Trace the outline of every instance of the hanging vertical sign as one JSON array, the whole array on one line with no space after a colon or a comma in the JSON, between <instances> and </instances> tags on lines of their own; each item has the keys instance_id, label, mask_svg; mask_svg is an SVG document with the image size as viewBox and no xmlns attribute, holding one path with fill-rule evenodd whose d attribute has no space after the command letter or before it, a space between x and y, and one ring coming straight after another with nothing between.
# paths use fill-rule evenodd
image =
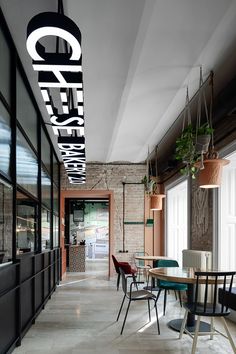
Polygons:
<instances>
[{"instance_id":1,"label":"hanging vertical sign","mask_svg":"<svg viewBox=\"0 0 236 354\"><path fill-rule=\"evenodd\" d=\"M33 69L38 72L38 82L45 105L50 118L54 134L58 136L58 145L70 183L77 184L85 183L86 177L86 170L84 126L83 91L82 63L81 42L81 34L79 29L75 23L65 15L59 13L45 12L37 15L30 20L27 29L27 40L26 44L27 50L32 59ZM47 52L45 46L40 43L41 38L44 42L48 37L54 37L61 40L65 45L65 52L59 54L59 46L55 52ZM54 98L55 96L60 98L59 100Z\"/></svg>"}]
</instances>

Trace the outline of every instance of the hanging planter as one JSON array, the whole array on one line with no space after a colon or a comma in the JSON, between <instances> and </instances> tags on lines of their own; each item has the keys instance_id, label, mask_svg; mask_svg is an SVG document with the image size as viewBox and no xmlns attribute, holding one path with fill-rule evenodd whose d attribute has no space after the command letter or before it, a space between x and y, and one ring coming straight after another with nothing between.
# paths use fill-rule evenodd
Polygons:
<instances>
[{"instance_id":1,"label":"hanging planter","mask_svg":"<svg viewBox=\"0 0 236 354\"><path fill-rule=\"evenodd\" d=\"M154 194L150 196L150 209L153 210L162 210L163 206L163 198L165 198L165 195L163 194Z\"/></svg>"},{"instance_id":2,"label":"hanging planter","mask_svg":"<svg viewBox=\"0 0 236 354\"><path fill-rule=\"evenodd\" d=\"M207 158L207 159L203 161L204 168L199 170L198 179L198 184L200 188L217 188L220 186L221 182L223 167L228 164L230 163L230 161L226 159L219 159L218 157L218 153L215 152L211 154L212 158ZM202 162L198 162L194 165L198 168L200 167L201 163Z\"/></svg>"}]
</instances>

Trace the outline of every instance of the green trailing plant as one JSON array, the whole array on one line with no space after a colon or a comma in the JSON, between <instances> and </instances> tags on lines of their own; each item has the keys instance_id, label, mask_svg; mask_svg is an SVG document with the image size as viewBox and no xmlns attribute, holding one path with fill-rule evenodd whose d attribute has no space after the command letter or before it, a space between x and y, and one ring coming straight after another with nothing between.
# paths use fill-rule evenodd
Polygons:
<instances>
[{"instance_id":1,"label":"green trailing plant","mask_svg":"<svg viewBox=\"0 0 236 354\"><path fill-rule=\"evenodd\" d=\"M153 194L155 190L156 186L156 182L153 180L149 178L145 175L141 181L141 183L143 183L144 184L145 192L149 195Z\"/></svg>"},{"instance_id":2,"label":"green trailing plant","mask_svg":"<svg viewBox=\"0 0 236 354\"><path fill-rule=\"evenodd\" d=\"M196 178L196 174L198 170L195 166L195 164L200 158L201 152L196 151L196 145L195 147L196 140L196 136L209 135L213 134L213 128L210 127L208 123L204 123L204 124L200 126L197 130L193 128L192 124L189 124L183 131L180 137L176 140L175 159L183 162L186 166L179 171L186 176L191 175L193 179Z\"/></svg>"}]
</instances>

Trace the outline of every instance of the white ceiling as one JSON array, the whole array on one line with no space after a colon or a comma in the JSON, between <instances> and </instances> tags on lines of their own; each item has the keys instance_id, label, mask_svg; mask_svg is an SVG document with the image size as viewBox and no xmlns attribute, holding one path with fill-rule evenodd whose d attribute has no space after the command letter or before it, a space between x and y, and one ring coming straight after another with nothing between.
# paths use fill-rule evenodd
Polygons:
<instances>
[{"instance_id":1,"label":"white ceiling","mask_svg":"<svg viewBox=\"0 0 236 354\"><path fill-rule=\"evenodd\" d=\"M214 69L216 91L220 89L235 75L236 49L236 0L104 0L64 0L65 13L76 22L82 33L83 74L84 84L86 153L87 161L114 162L119 161L139 162L146 159L148 147L151 151L161 139L181 111L184 106L187 84L192 96L197 90L199 78L199 65L203 66L204 77L208 75L210 70ZM34 15L40 12L57 10L57 0L0 0L1 5L21 59L45 121L49 121L37 83L37 75L33 70L25 45L27 23ZM49 126L50 135L53 135Z\"/></svg>"}]
</instances>

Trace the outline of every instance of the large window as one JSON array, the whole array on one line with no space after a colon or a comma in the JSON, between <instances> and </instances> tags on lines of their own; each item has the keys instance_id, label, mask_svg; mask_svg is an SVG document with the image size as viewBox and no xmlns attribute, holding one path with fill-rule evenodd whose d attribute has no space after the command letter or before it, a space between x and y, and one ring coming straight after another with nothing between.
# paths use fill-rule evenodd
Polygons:
<instances>
[{"instance_id":1,"label":"large window","mask_svg":"<svg viewBox=\"0 0 236 354\"><path fill-rule=\"evenodd\" d=\"M182 267L182 250L187 248L188 244L188 238L187 234L188 228L188 220L187 187L188 185L186 180L176 185L171 188L167 189L167 194L166 198L167 206L166 237L167 244L166 246L167 256L177 260Z\"/></svg>"},{"instance_id":2,"label":"large window","mask_svg":"<svg viewBox=\"0 0 236 354\"><path fill-rule=\"evenodd\" d=\"M8 260L12 258L12 233L13 229L12 226L13 219L12 212L12 204L13 200L12 187L8 185L0 179L0 263L4 263L8 261Z\"/></svg>"},{"instance_id":3,"label":"large window","mask_svg":"<svg viewBox=\"0 0 236 354\"><path fill-rule=\"evenodd\" d=\"M232 270L236 270L236 259L235 255L236 245L236 152L226 157L231 161L230 164L224 167L221 186L219 190L219 213L218 254L218 264L219 268L223 269Z\"/></svg>"}]
</instances>

